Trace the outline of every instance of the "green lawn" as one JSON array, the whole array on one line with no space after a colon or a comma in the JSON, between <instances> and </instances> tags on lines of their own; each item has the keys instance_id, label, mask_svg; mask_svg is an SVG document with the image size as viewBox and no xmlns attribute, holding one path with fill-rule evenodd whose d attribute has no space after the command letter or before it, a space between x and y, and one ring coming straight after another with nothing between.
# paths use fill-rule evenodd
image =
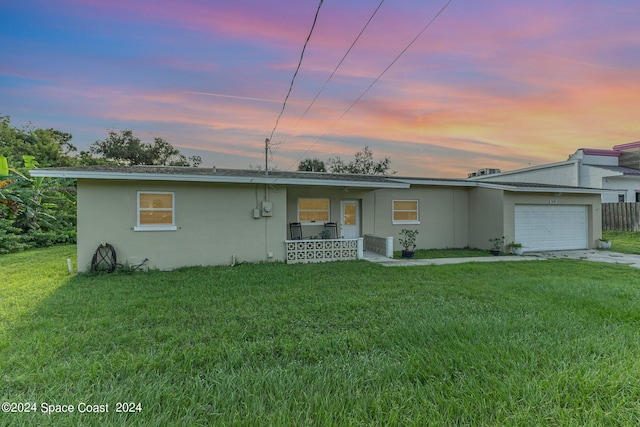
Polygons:
<instances>
[{"instance_id":1,"label":"green lawn","mask_svg":"<svg viewBox=\"0 0 640 427\"><path fill-rule=\"evenodd\" d=\"M640 254L640 232L612 231L603 231L603 238L611 241L612 245L611 250L614 251L633 254Z\"/></svg>"},{"instance_id":2,"label":"green lawn","mask_svg":"<svg viewBox=\"0 0 640 427\"><path fill-rule=\"evenodd\" d=\"M69 276L65 259L72 258L76 247L68 246L0 256L0 393L3 402L33 402L39 412L27 414L1 413L0 425L141 425L145 426L266 425L361 426L365 425L630 426L640 424L640 269L572 260L462 264L458 265L388 268L362 261L311 265L269 264L99 276ZM75 413L42 414L43 404L74 405ZM108 414L78 413L79 404L110 405ZM134 402L133 413L115 413L117 402Z\"/></svg>"}]
</instances>

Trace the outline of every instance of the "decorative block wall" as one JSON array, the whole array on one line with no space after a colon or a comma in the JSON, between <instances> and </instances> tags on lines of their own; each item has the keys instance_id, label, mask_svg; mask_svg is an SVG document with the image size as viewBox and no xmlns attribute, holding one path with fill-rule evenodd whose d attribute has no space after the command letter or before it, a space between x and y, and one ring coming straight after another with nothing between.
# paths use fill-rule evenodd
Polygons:
<instances>
[{"instance_id":1,"label":"decorative block wall","mask_svg":"<svg viewBox=\"0 0 640 427\"><path fill-rule=\"evenodd\" d=\"M330 239L322 240L318 239L314 240L285 240L287 263L305 263L335 261L354 260L362 258L362 238L358 239Z\"/></svg>"},{"instance_id":2,"label":"decorative block wall","mask_svg":"<svg viewBox=\"0 0 640 427\"><path fill-rule=\"evenodd\" d=\"M393 237L384 237L366 234L364 238L364 249L368 251L374 252L385 256L389 258L393 258Z\"/></svg>"}]
</instances>

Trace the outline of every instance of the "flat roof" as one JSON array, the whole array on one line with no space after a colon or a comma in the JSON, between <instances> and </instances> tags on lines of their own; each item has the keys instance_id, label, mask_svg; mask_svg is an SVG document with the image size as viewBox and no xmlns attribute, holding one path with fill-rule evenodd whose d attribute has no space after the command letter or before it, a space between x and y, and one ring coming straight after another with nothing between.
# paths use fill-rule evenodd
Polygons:
<instances>
[{"instance_id":1,"label":"flat roof","mask_svg":"<svg viewBox=\"0 0 640 427\"><path fill-rule=\"evenodd\" d=\"M164 181L225 183L248 183L282 185L310 185L377 188L410 188L407 184L391 180L388 176L373 175L340 174L317 172L293 172L269 171L268 175L263 171L216 168L164 166L132 166L93 165L89 166L45 168L30 170L31 176L41 176L61 178L92 179L123 180L141 180Z\"/></svg>"},{"instance_id":2,"label":"flat roof","mask_svg":"<svg viewBox=\"0 0 640 427\"><path fill-rule=\"evenodd\" d=\"M403 177L380 175L339 174L322 172L308 172L270 171L266 175L264 171L216 168L164 166L134 166L93 165L89 166L44 168L30 170L31 176L65 178L109 180L134 180L223 183L287 185L330 186L368 188L374 189L383 188L405 189L417 185L499 189L507 191L517 191L532 192L536 191L578 193L602 193L602 189L533 183L479 181L462 179Z\"/></svg>"}]
</instances>

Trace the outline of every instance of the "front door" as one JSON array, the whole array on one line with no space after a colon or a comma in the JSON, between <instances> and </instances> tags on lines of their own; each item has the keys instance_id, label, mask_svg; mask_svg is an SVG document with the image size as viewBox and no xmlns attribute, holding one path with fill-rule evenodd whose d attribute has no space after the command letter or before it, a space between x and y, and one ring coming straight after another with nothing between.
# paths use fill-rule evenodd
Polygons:
<instances>
[{"instance_id":1,"label":"front door","mask_svg":"<svg viewBox=\"0 0 640 427\"><path fill-rule=\"evenodd\" d=\"M359 202L352 200L343 200L341 203L341 213L340 234L342 238L349 239L360 238L360 221Z\"/></svg>"}]
</instances>

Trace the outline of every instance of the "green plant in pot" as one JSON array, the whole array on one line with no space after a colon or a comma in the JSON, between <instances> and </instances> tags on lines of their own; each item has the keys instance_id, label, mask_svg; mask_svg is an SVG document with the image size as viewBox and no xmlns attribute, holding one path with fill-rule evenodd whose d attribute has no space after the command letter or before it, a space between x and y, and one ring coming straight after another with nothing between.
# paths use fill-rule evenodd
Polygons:
<instances>
[{"instance_id":1,"label":"green plant in pot","mask_svg":"<svg viewBox=\"0 0 640 427\"><path fill-rule=\"evenodd\" d=\"M415 254L416 244L416 237L419 233L418 230L406 229L402 229L400 233L400 237L399 241L401 245L404 249L402 251L402 258L413 258Z\"/></svg>"},{"instance_id":2,"label":"green plant in pot","mask_svg":"<svg viewBox=\"0 0 640 427\"><path fill-rule=\"evenodd\" d=\"M514 242L512 242L508 245L510 249L512 254L517 255L522 255L523 253L523 245L520 243Z\"/></svg>"},{"instance_id":3,"label":"green plant in pot","mask_svg":"<svg viewBox=\"0 0 640 427\"><path fill-rule=\"evenodd\" d=\"M611 248L611 241L602 238L598 240L598 246L600 249L604 249L606 250Z\"/></svg>"},{"instance_id":4,"label":"green plant in pot","mask_svg":"<svg viewBox=\"0 0 640 427\"><path fill-rule=\"evenodd\" d=\"M501 237L497 237L489 239L489 240L491 244L490 249L489 249L492 254L496 256L500 254L504 246L505 242L505 237L503 236Z\"/></svg>"}]
</instances>

